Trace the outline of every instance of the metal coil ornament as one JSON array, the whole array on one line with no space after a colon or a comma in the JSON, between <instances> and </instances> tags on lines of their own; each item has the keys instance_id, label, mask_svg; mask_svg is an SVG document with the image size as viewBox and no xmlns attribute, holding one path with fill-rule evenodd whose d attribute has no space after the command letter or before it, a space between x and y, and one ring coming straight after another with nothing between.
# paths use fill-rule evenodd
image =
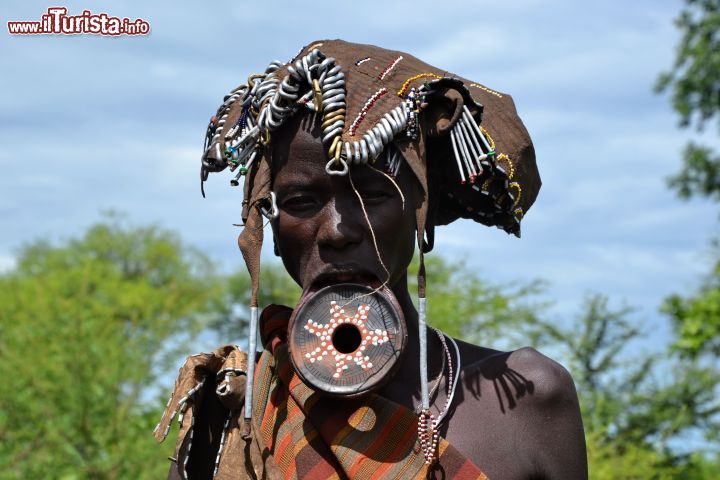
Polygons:
<instances>
[{"instance_id":1,"label":"metal coil ornament","mask_svg":"<svg viewBox=\"0 0 720 480\"><path fill-rule=\"evenodd\" d=\"M378 388L390 378L398 366L407 341L407 331L402 311L391 291L386 287L375 289L366 285L343 283L326 287L316 292L305 295L294 311L289 323L288 341L290 349L290 356L296 371L302 380L313 389L325 394L339 396L359 396Z\"/></svg>"}]
</instances>

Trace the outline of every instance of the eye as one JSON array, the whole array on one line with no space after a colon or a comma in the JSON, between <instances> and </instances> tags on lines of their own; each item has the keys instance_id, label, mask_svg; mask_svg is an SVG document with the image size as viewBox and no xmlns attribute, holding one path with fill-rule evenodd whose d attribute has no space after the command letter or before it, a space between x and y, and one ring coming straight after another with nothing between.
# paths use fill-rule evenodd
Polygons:
<instances>
[{"instance_id":1,"label":"eye","mask_svg":"<svg viewBox=\"0 0 720 480\"><path fill-rule=\"evenodd\" d=\"M385 190L379 189L365 189L360 192L364 202L374 204L380 203L386 201L394 195L392 193Z\"/></svg>"},{"instance_id":2,"label":"eye","mask_svg":"<svg viewBox=\"0 0 720 480\"><path fill-rule=\"evenodd\" d=\"M315 196L304 194L299 195L294 195L286 198L281 201L281 206L284 210L295 211L304 211L313 209L317 206L318 202Z\"/></svg>"}]
</instances>

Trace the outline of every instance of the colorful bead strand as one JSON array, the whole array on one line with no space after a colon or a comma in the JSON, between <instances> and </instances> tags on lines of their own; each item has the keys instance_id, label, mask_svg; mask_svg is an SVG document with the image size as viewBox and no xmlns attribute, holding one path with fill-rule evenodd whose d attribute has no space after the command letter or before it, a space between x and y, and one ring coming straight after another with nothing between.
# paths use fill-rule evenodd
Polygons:
<instances>
[{"instance_id":1,"label":"colorful bead strand","mask_svg":"<svg viewBox=\"0 0 720 480\"><path fill-rule=\"evenodd\" d=\"M372 107L380 97L387 93L387 89L383 87L376 92L367 100L359 113L352 123L349 128L349 135L354 136L357 129L360 124L364 119L367 113Z\"/></svg>"},{"instance_id":2,"label":"colorful bead strand","mask_svg":"<svg viewBox=\"0 0 720 480\"><path fill-rule=\"evenodd\" d=\"M401 60L403 60L403 55L399 56L384 69L378 77L378 80L384 80L384 79Z\"/></svg>"}]
</instances>

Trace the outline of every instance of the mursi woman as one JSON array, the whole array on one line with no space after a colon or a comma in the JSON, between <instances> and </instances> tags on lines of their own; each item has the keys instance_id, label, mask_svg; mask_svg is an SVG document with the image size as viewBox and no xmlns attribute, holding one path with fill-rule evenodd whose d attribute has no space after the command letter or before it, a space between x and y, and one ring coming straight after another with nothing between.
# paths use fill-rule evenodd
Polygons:
<instances>
[{"instance_id":1,"label":"mursi woman","mask_svg":"<svg viewBox=\"0 0 720 480\"><path fill-rule=\"evenodd\" d=\"M433 248L435 227L463 217L520 236L520 222L541 187L532 143L508 95L438 69L404 53L336 40L309 43L289 63L273 62L263 74L254 75L228 95L209 125L200 176L229 168L237 174L230 183L243 186L242 217L245 225L238 241L252 279L250 351L254 351L258 322L263 351L250 363L247 354L232 346L190 357L181 370L168 406L155 432L160 441L167 436L172 419L180 413L180 432L169 478L313 478L587 479L587 467L582 424L572 378L563 367L529 347L505 353L456 340L427 325L426 304L433 301L432 284L426 285L423 255ZM303 288L303 298L295 308L273 305L257 310L263 223L271 222L275 249L292 278ZM418 245L420 262L417 310L407 286L407 268Z\"/></svg>"}]
</instances>

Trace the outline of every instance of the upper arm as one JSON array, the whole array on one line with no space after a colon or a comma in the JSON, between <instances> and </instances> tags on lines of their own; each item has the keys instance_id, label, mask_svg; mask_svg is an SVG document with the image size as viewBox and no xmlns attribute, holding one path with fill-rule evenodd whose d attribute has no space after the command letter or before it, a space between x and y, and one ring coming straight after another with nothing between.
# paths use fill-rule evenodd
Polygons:
<instances>
[{"instance_id":1,"label":"upper arm","mask_svg":"<svg viewBox=\"0 0 720 480\"><path fill-rule=\"evenodd\" d=\"M532 408L527 410L527 417L524 422L527 427L529 441L527 447L531 449L527 452L534 458L533 463L541 478L556 479L588 479L587 459L582 421L577 394L571 375L563 366L531 348L527 348L514 352L524 371L529 372L534 384L534 393L532 397Z\"/></svg>"}]
</instances>

